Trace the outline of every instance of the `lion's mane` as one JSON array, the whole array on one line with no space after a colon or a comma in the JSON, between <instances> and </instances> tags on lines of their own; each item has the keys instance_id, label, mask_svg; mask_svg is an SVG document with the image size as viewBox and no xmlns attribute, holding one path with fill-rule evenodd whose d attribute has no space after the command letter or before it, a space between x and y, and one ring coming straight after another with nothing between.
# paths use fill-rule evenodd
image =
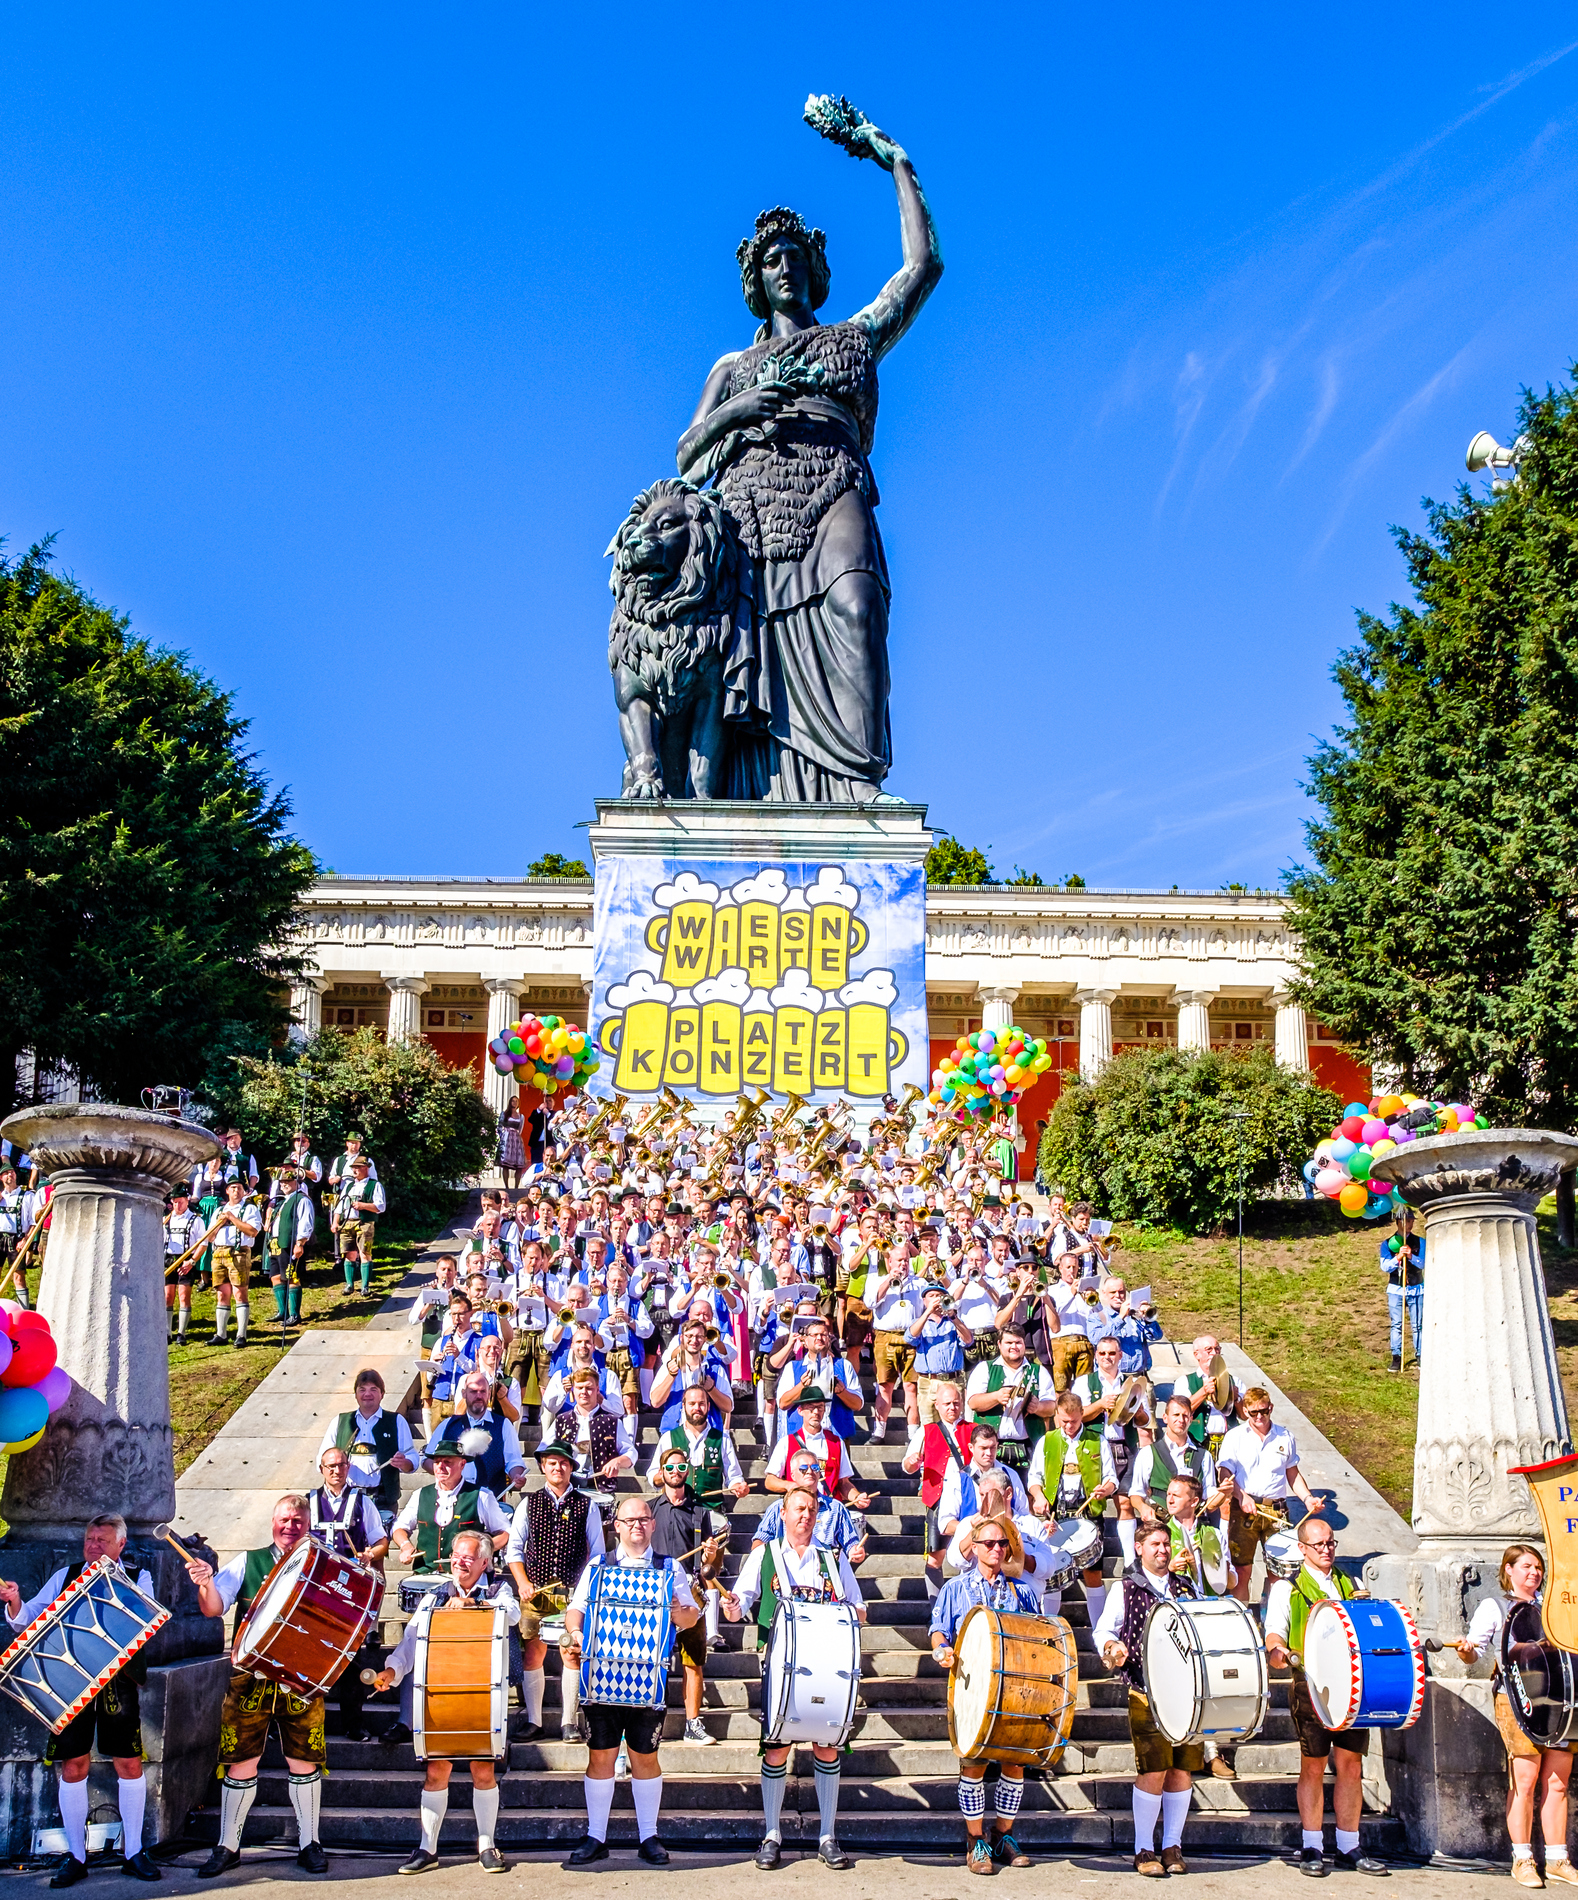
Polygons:
<instances>
[{"instance_id":1,"label":"lion's mane","mask_svg":"<svg viewBox=\"0 0 1578 1900\"><path fill-rule=\"evenodd\" d=\"M662 479L638 495L609 548L614 558L609 584L616 603L609 629L610 669L626 666L643 682L659 710L672 709L687 698L687 679L709 655L724 653L730 636L736 572L736 543L718 497L676 478ZM665 593L647 600L640 597L632 547L636 532L650 510L677 498L683 501L690 530L688 549L678 575Z\"/></svg>"}]
</instances>

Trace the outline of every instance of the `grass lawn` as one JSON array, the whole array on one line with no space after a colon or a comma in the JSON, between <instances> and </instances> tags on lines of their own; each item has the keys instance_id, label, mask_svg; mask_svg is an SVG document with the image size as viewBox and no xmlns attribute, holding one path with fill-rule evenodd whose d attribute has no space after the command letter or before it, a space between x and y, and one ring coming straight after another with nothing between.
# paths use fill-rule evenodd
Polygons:
<instances>
[{"instance_id":1,"label":"grass lawn","mask_svg":"<svg viewBox=\"0 0 1578 1900\"><path fill-rule=\"evenodd\" d=\"M1394 1376L1389 1369L1389 1321L1375 1225L1351 1221L1325 1203L1266 1202L1245 1210L1243 1338L1238 1337L1238 1239L1192 1239L1121 1225L1123 1247L1117 1259L1131 1287L1150 1284L1168 1337L1184 1341L1206 1330L1238 1342L1406 1519L1410 1515L1418 1368ZM1570 1414L1578 1400L1578 1256L1556 1250L1553 1215L1541 1211L1540 1240L1559 1361Z\"/></svg>"},{"instance_id":2,"label":"grass lawn","mask_svg":"<svg viewBox=\"0 0 1578 1900\"><path fill-rule=\"evenodd\" d=\"M251 1331L245 1348L234 1346L233 1309L230 1338L223 1346L212 1344L216 1301L212 1290L194 1288L192 1319L186 1346L171 1344L169 1367L176 1476L184 1471L301 1334L297 1327L283 1341L271 1283L250 1287ZM411 1229L392 1217L379 1222L373 1275L368 1295L345 1289L342 1271L319 1251L310 1258L302 1306L303 1325L315 1329L361 1329L403 1278L415 1256L423 1251L436 1232L430 1223ZM457 1211L465 1197L455 1196Z\"/></svg>"}]
</instances>

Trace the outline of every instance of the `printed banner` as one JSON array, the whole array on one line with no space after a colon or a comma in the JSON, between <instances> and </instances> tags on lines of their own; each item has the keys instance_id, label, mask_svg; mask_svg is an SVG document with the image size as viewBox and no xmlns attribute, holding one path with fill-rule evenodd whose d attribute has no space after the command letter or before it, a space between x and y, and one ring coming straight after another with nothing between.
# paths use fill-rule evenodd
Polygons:
<instances>
[{"instance_id":1,"label":"printed banner","mask_svg":"<svg viewBox=\"0 0 1578 1900\"><path fill-rule=\"evenodd\" d=\"M929 1070L924 971L924 871L919 863L765 864L629 857L600 858L596 867L593 1029L605 1059L597 1085L639 1099L666 1087L691 1098L732 1100L745 1087L818 1099L876 1100L910 1082L925 1087Z\"/></svg>"}]
</instances>

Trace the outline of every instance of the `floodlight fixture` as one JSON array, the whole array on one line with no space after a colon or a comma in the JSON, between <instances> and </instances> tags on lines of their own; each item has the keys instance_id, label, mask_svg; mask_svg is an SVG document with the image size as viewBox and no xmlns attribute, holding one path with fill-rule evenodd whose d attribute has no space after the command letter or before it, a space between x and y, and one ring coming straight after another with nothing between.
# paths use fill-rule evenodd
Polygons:
<instances>
[{"instance_id":1,"label":"floodlight fixture","mask_svg":"<svg viewBox=\"0 0 1578 1900\"><path fill-rule=\"evenodd\" d=\"M1503 445L1487 431L1479 431L1470 441L1465 464L1471 473L1489 469L1492 474L1492 492L1498 494L1507 492L1517 479L1523 457L1533 445L1528 435L1520 435L1510 448ZM1498 470L1509 470L1508 475L1497 474Z\"/></svg>"}]
</instances>

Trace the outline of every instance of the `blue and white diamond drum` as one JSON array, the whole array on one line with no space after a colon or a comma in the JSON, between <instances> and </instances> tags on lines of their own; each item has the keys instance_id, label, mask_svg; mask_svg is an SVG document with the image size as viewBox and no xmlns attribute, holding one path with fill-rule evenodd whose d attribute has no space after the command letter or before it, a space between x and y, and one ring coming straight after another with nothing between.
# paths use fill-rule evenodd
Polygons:
<instances>
[{"instance_id":1,"label":"blue and white diamond drum","mask_svg":"<svg viewBox=\"0 0 1578 1900\"><path fill-rule=\"evenodd\" d=\"M1318 1720L1331 1731L1362 1727L1403 1729L1412 1726L1422 1713L1426 1673L1423 1645L1410 1612L1396 1600L1359 1597L1347 1600L1323 1599L1311 1608L1306 1624L1304 1665L1312 1706Z\"/></svg>"},{"instance_id":2,"label":"blue and white diamond drum","mask_svg":"<svg viewBox=\"0 0 1578 1900\"><path fill-rule=\"evenodd\" d=\"M171 1611L141 1591L112 1559L102 1557L80 1574L0 1655L0 1688L58 1735L171 1617Z\"/></svg>"},{"instance_id":3,"label":"blue and white diamond drum","mask_svg":"<svg viewBox=\"0 0 1578 1900\"><path fill-rule=\"evenodd\" d=\"M769 1636L763 1683L764 1741L770 1748L798 1742L842 1749L853 1727L860 1680L860 1626L855 1608L847 1602L811 1602L779 1597Z\"/></svg>"},{"instance_id":4,"label":"blue and white diamond drum","mask_svg":"<svg viewBox=\"0 0 1578 1900\"><path fill-rule=\"evenodd\" d=\"M1571 1750L1578 1735L1578 1690L1575 1686L1574 1654L1547 1641L1539 1604L1531 1602L1510 1603L1502 1632L1502 1679L1515 1720L1531 1742L1541 1749Z\"/></svg>"},{"instance_id":5,"label":"blue and white diamond drum","mask_svg":"<svg viewBox=\"0 0 1578 1900\"><path fill-rule=\"evenodd\" d=\"M664 1557L649 1565L623 1565L599 1559L592 1573L583 1627L580 1685L582 1703L661 1709L665 1707L668 1666L673 1637L672 1606L675 1567Z\"/></svg>"}]
</instances>

